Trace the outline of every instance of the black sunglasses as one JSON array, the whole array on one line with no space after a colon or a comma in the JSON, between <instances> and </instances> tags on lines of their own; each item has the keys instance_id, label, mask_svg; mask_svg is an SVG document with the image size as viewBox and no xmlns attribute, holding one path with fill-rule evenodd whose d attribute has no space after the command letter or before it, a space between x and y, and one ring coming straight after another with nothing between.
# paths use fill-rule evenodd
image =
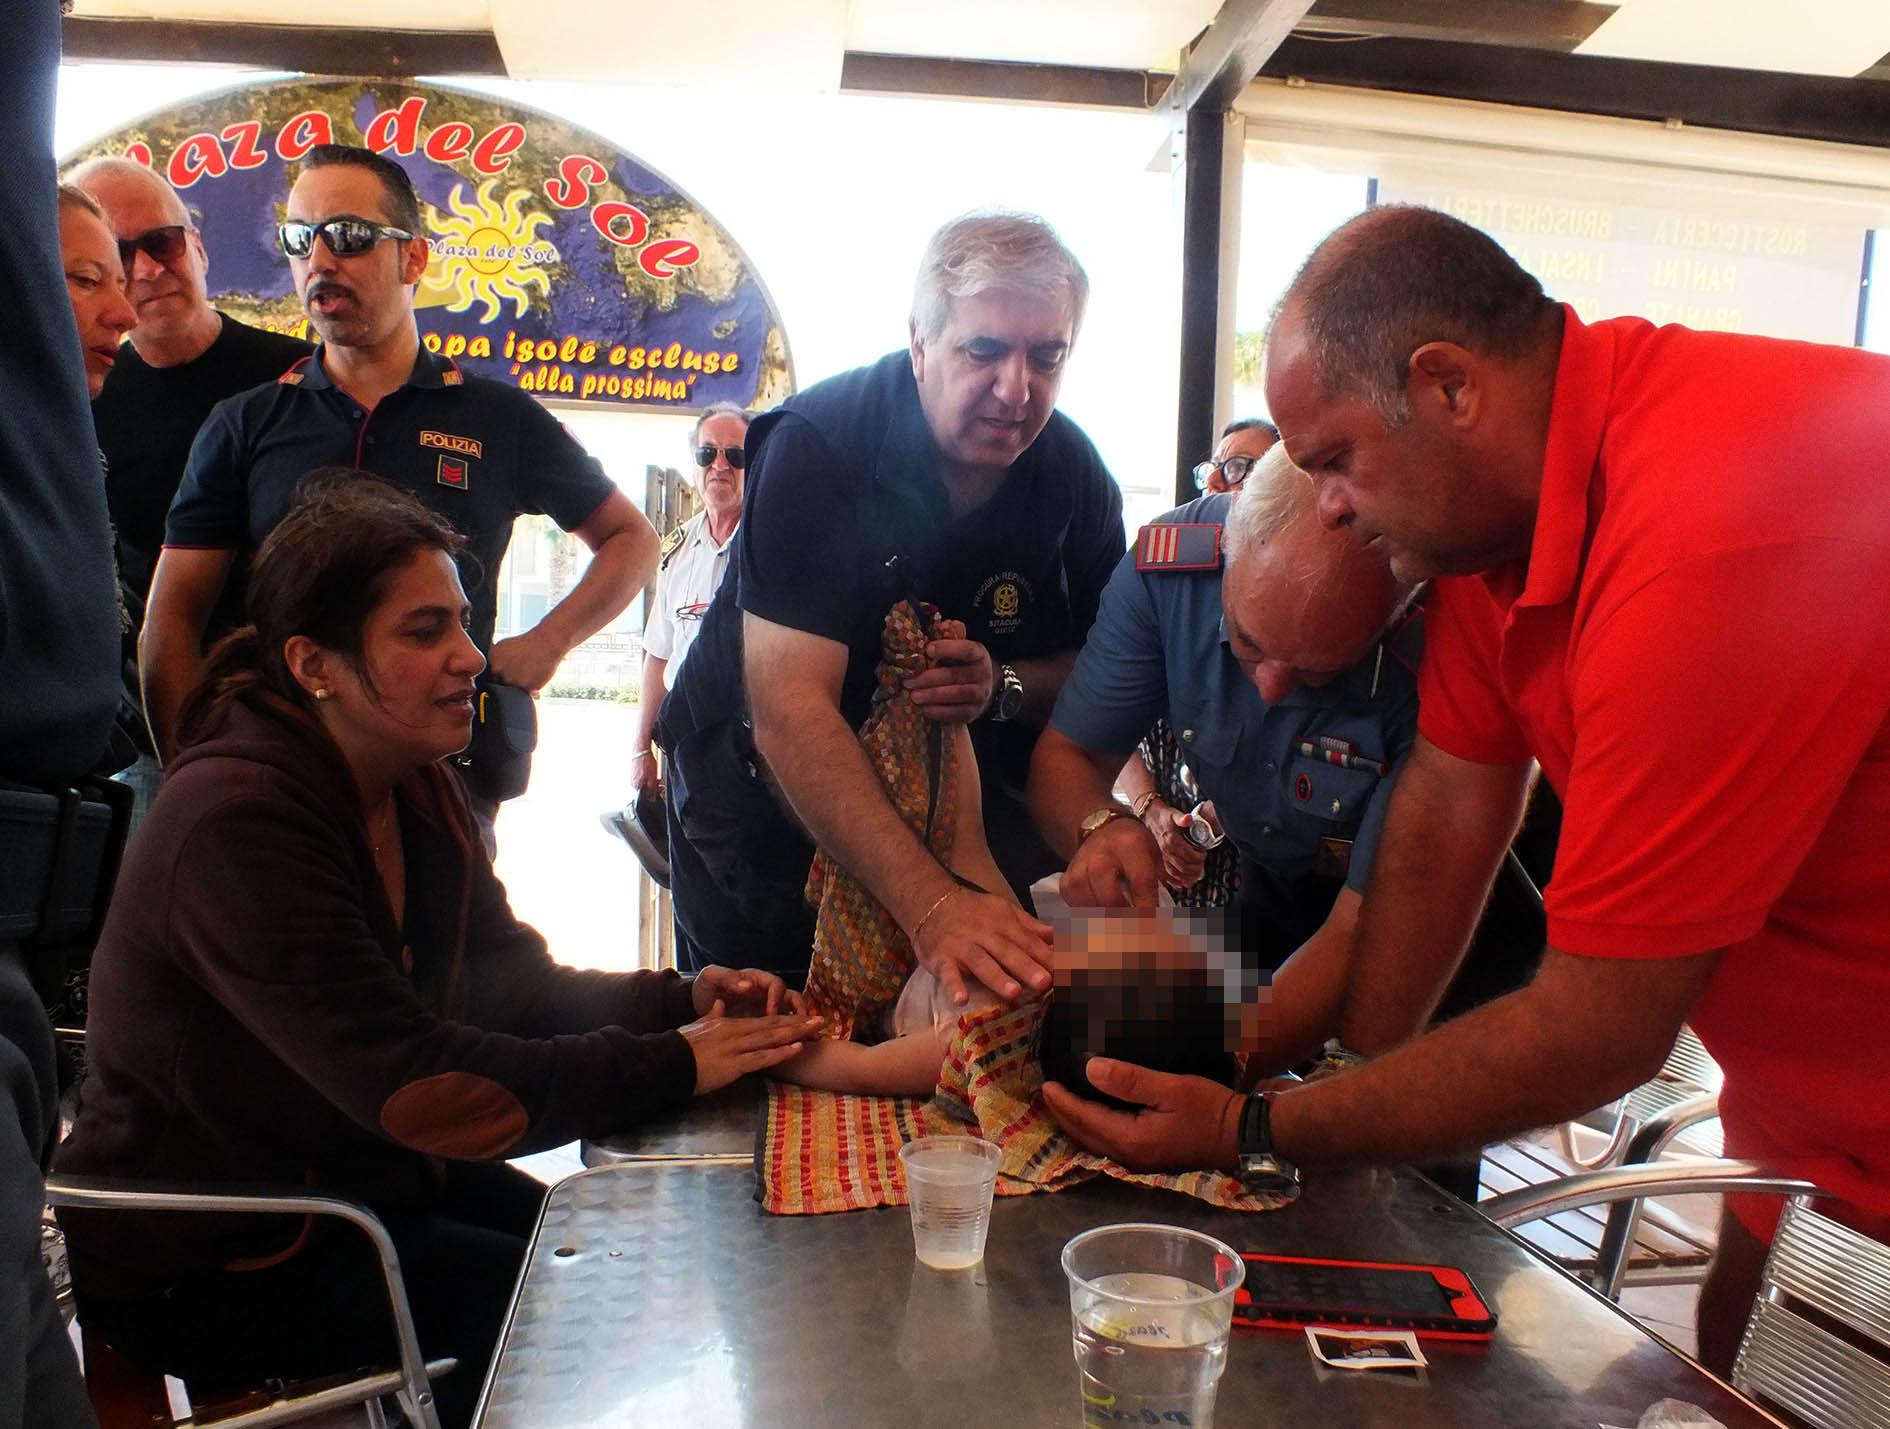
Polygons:
<instances>
[{"instance_id":1,"label":"black sunglasses","mask_svg":"<svg viewBox=\"0 0 1890 1429\"><path fill-rule=\"evenodd\" d=\"M159 264L168 265L179 259L185 251L188 233L194 230L188 225L169 225L152 228L132 238L118 240L117 245L122 264L128 272L140 250Z\"/></svg>"},{"instance_id":2,"label":"black sunglasses","mask_svg":"<svg viewBox=\"0 0 1890 1429\"><path fill-rule=\"evenodd\" d=\"M410 240L416 235L404 229L352 216L341 216L315 223L291 220L279 226L278 235L280 247L286 255L297 259L311 256L317 235L336 257L356 256L369 251L385 238Z\"/></svg>"},{"instance_id":3,"label":"black sunglasses","mask_svg":"<svg viewBox=\"0 0 1890 1429\"><path fill-rule=\"evenodd\" d=\"M1233 455L1218 463L1211 460L1201 462L1191 470L1197 489L1206 490L1212 477L1218 469L1230 487L1240 487L1258 459L1242 455Z\"/></svg>"},{"instance_id":4,"label":"black sunglasses","mask_svg":"<svg viewBox=\"0 0 1890 1429\"><path fill-rule=\"evenodd\" d=\"M718 448L715 444L703 444L696 447L694 453L695 461L699 467L708 468L713 464L718 450L725 456L731 468L737 471L745 470L746 458L744 447L739 445Z\"/></svg>"}]
</instances>

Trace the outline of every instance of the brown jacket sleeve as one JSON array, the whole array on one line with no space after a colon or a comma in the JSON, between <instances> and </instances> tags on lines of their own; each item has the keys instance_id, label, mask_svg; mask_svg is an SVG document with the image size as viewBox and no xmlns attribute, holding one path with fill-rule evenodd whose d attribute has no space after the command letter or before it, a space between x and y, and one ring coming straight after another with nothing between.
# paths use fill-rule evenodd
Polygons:
<instances>
[{"instance_id":1,"label":"brown jacket sleeve","mask_svg":"<svg viewBox=\"0 0 1890 1429\"><path fill-rule=\"evenodd\" d=\"M529 1036L442 1018L428 1009L376 937L366 910L371 895L350 846L332 824L302 802L252 788L211 805L180 843L169 892L171 955L282 1061L351 1119L397 1143L432 1155L469 1159L493 1158L613 1134L649 1116L678 1109L694 1094L695 1059L681 1033L606 1026L577 1035ZM675 980L651 977L625 986L631 1000L621 1009L647 1029L671 1023ZM505 910L499 933L518 968L544 956L543 943ZM573 988L526 1001L521 1026L556 1024ZM482 897L504 899L495 881Z\"/></svg>"}]
</instances>

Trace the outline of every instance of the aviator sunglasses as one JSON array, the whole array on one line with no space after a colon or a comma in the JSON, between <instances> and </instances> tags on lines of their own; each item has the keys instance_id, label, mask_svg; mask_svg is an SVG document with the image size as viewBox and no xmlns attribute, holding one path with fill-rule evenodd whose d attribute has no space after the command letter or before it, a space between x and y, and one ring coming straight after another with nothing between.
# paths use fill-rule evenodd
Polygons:
<instances>
[{"instance_id":1,"label":"aviator sunglasses","mask_svg":"<svg viewBox=\"0 0 1890 1429\"><path fill-rule=\"evenodd\" d=\"M1191 470L1197 489L1206 490L1210 480L1217 470L1221 473L1230 488L1237 488L1242 484L1258 459L1242 455L1233 455L1218 463L1211 460L1201 462Z\"/></svg>"},{"instance_id":2,"label":"aviator sunglasses","mask_svg":"<svg viewBox=\"0 0 1890 1429\"><path fill-rule=\"evenodd\" d=\"M136 253L141 251L161 265L170 265L181 257L186 247L186 235L195 230L189 225L169 225L152 228L131 238L117 240L117 246L122 265L128 271L132 268Z\"/></svg>"},{"instance_id":3,"label":"aviator sunglasses","mask_svg":"<svg viewBox=\"0 0 1890 1429\"><path fill-rule=\"evenodd\" d=\"M719 450L726 458L731 468L737 471L745 470L746 459L744 447L739 445L719 448L712 444L704 444L696 447L694 451L695 460L698 466L706 469L712 465Z\"/></svg>"},{"instance_id":4,"label":"aviator sunglasses","mask_svg":"<svg viewBox=\"0 0 1890 1429\"><path fill-rule=\"evenodd\" d=\"M285 254L293 258L307 258L312 252L317 235L336 257L352 257L368 252L384 238L411 239L416 235L404 229L352 216L342 216L315 223L293 220L283 223L278 230L279 245Z\"/></svg>"}]
</instances>

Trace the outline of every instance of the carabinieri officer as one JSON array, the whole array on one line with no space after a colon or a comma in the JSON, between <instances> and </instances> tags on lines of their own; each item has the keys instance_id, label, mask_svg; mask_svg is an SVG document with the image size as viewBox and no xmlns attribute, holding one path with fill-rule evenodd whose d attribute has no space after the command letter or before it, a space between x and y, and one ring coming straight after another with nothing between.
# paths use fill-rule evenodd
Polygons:
<instances>
[{"instance_id":1,"label":"carabinieri officer","mask_svg":"<svg viewBox=\"0 0 1890 1429\"><path fill-rule=\"evenodd\" d=\"M1398 618L1410 592L1347 533L1320 528L1305 477L1275 448L1257 463L1240 494L1207 495L1144 527L1105 590L1099 615L1034 754L1029 787L1031 809L1048 841L1069 861L1062 892L1073 906L1154 905L1164 864L1155 834L1110 792L1116 773L1158 716L1168 719L1198 789L1239 851L1243 945L1271 969L1317 932L1334 943L1348 941L1397 764L1413 739L1417 710L1414 673L1422 634L1417 620Z\"/></svg>"}]
</instances>

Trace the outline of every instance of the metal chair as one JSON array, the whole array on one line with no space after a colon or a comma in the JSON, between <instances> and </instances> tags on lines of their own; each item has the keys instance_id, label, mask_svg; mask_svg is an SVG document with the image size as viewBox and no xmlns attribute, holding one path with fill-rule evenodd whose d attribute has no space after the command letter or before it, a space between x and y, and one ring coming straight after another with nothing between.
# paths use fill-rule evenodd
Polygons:
<instances>
[{"instance_id":1,"label":"metal chair","mask_svg":"<svg viewBox=\"0 0 1890 1429\"><path fill-rule=\"evenodd\" d=\"M1694 1155L1719 1156L1721 1146L1717 1127L1719 1070L1689 1029L1683 1029L1660 1075L1612 1104L1613 1120L1608 1142L1598 1154L1583 1156L1575 1144L1573 1122L1558 1129L1563 1156L1536 1141L1521 1140L1485 1148L1483 1184L1504 1195L1524 1194L1532 1187L1556 1184L1576 1171L1655 1162L1673 1145ZM1713 1233L1661 1208L1625 1200L1612 1206L1605 1218L1586 1214L1566 1216L1527 1238L1563 1268L1591 1282L1611 1299L1618 1299L1623 1287L1697 1283L1707 1275L1714 1247Z\"/></svg>"},{"instance_id":2,"label":"metal chair","mask_svg":"<svg viewBox=\"0 0 1890 1429\"><path fill-rule=\"evenodd\" d=\"M1791 1197L1782 1215L1733 1368L1733 1384L1743 1392L1779 1407L1818 1429L1890 1429L1890 1248L1819 1213L1810 1202L1823 1193L1811 1183L1772 1175L1751 1161L1718 1161L1625 1166L1581 1173L1557 1182L1494 1198L1478 1208L1504 1228L1588 1204L1629 1202L1649 1195L1739 1192L1781 1193Z\"/></svg>"},{"instance_id":3,"label":"metal chair","mask_svg":"<svg viewBox=\"0 0 1890 1429\"><path fill-rule=\"evenodd\" d=\"M422 1357L394 1244L380 1220L366 1206L342 1196L239 1187L211 1187L93 1177L53 1175L46 1182L47 1202L55 1208L165 1212L320 1215L347 1221L366 1235L378 1254L399 1350L400 1368L370 1373L341 1383L323 1382L318 1386L289 1386L261 1407L214 1419L218 1429L255 1429L298 1422L360 1406L371 1429L385 1429L387 1421L380 1400L393 1394L411 1423L423 1429L440 1429L429 1380L457 1367L450 1357L429 1362ZM200 1422L195 1417L180 1424Z\"/></svg>"}]
</instances>

